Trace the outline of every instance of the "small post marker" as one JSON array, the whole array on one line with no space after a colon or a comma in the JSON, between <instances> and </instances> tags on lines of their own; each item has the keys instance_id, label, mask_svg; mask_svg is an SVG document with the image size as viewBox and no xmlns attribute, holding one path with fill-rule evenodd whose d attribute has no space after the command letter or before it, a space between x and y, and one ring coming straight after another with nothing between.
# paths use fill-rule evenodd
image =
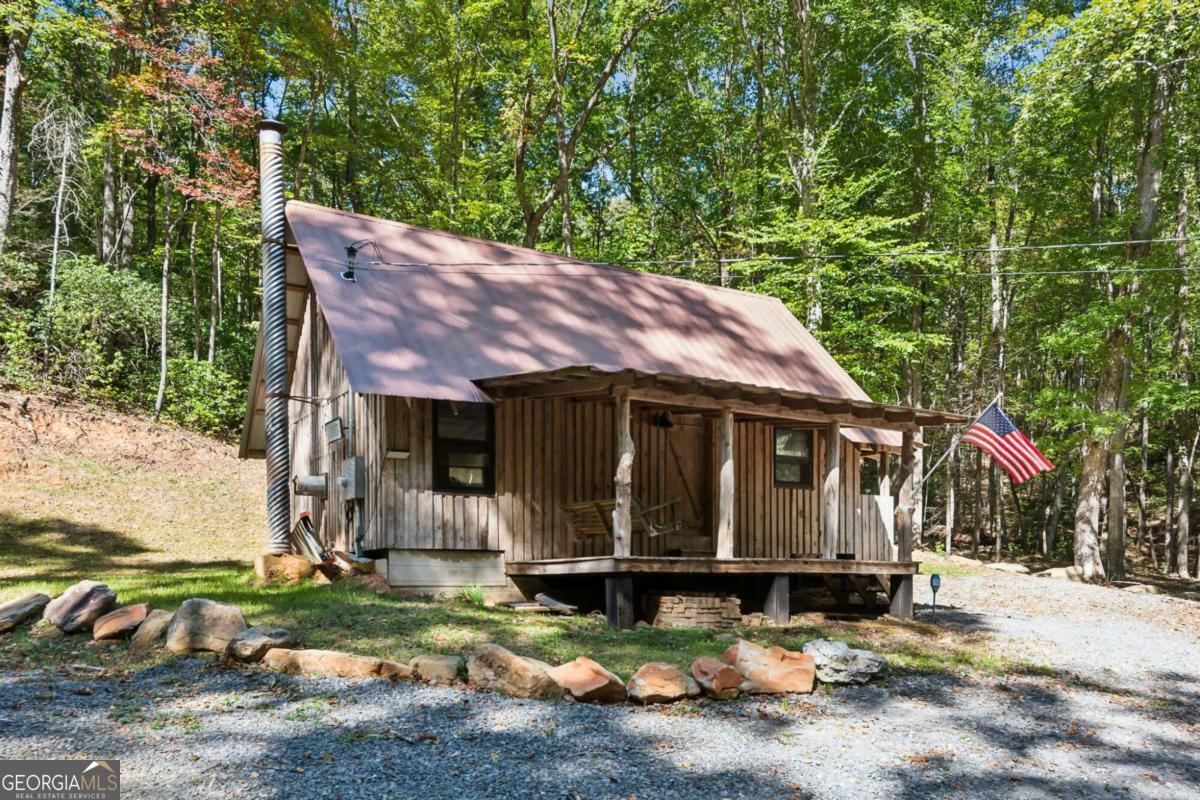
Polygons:
<instances>
[{"instance_id":1,"label":"small post marker","mask_svg":"<svg viewBox=\"0 0 1200 800\"><path fill-rule=\"evenodd\" d=\"M933 596L932 609L932 615L936 618L936 596L941 584L941 579L939 574L935 573L931 575L930 584Z\"/></svg>"}]
</instances>

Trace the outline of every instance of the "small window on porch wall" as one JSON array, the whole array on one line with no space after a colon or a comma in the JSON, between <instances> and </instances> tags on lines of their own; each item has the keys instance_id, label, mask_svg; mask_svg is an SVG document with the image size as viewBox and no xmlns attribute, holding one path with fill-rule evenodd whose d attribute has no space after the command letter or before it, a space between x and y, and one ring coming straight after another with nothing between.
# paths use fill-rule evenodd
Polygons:
<instances>
[{"instance_id":1,"label":"small window on porch wall","mask_svg":"<svg viewBox=\"0 0 1200 800\"><path fill-rule=\"evenodd\" d=\"M488 494L494 492L494 418L492 405L487 403L452 402L439 400L434 402L433 452L434 460L434 490L442 492Z\"/></svg>"},{"instance_id":2,"label":"small window on porch wall","mask_svg":"<svg viewBox=\"0 0 1200 800\"><path fill-rule=\"evenodd\" d=\"M808 429L777 427L774 430L774 481L776 486L792 488L813 489L813 431Z\"/></svg>"},{"instance_id":3,"label":"small window on porch wall","mask_svg":"<svg viewBox=\"0 0 1200 800\"><path fill-rule=\"evenodd\" d=\"M860 456L860 494L867 495L879 495L881 491L881 481L882 469L881 460L887 456L876 453L865 453Z\"/></svg>"}]
</instances>

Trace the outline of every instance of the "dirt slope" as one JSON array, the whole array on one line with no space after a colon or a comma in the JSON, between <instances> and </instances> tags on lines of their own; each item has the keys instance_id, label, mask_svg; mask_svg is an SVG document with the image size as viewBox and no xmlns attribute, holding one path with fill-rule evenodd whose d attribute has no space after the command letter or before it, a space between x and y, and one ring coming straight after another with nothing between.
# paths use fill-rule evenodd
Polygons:
<instances>
[{"instance_id":1,"label":"dirt slope","mask_svg":"<svg viewBox=\"0 0 1200 800\"><path fill-rule=\"evenodd\" d=\"M183 569L193 565L252 559L263 527L263 467L260 461L240 462L232 445L148 419L52 398L0 392L0 582L42 580L61 581L80 576L130 571Z\"/></svg>"}]
</instances>

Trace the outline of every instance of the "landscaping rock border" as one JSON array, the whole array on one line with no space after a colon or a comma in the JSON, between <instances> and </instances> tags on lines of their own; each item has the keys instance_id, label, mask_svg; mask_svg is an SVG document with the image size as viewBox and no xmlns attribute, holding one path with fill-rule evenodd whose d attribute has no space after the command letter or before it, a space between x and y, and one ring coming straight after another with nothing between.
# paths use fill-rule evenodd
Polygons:
<instances>
[{"instance_id":1,"label":"landscaping rock border","mask_svg":"<svg viewBox=\"0 0 1200 800\"><path fill-rule=\"evenodd\" d=\"M117 594L99 581L80 581L55 599L34 592L0 605L0 634L42 615L30 635L59 635L91 625L94 637L89 646L119 646L127 638L130 657L144 657L160 647L176 655L207 651L218 654L218 661L233 666L259 664L265 669L322 677L418 680L436 684L452 684L465 677L471 687L518 697L598 703L633 702L644 705L671 703L687 698L731 699L743 693L809 693L818 677L826 683L866 683L884 664L883 658L870 651L850 649L843 641L815 640L805 644L803 654L777 646L765 647L743 639L720 637L734 642L719 658L704 655L694 660L687 671L666 662L648 662L637 669L627 682L586 655L555 666L487 642L464 658L458 655L422 654L410 664L372 656L318 649L294 649L292 632L281 628L247 626L240 607L203 598L187 598L174 613L142 603L111 610ZM359 573L364 582L376 576Z\"/></svg>"}]
</instances>

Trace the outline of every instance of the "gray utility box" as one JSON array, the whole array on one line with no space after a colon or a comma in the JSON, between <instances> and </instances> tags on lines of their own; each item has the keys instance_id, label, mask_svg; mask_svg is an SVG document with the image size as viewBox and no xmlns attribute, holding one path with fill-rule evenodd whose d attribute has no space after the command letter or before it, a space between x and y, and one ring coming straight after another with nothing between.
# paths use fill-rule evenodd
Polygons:
<instances>
[{"instance_id":1,"label":"gray utility box","mask_svg":"<svg viewBox=\"0 0 1200 800\"><path fill-rule=\"evenodd\" d=\"M365 499L366 486L365 473L365 459L361 456L353 456L343 460L339 482L342 489L342 501L356 501Z\"/></svg>"}]
</instances>

